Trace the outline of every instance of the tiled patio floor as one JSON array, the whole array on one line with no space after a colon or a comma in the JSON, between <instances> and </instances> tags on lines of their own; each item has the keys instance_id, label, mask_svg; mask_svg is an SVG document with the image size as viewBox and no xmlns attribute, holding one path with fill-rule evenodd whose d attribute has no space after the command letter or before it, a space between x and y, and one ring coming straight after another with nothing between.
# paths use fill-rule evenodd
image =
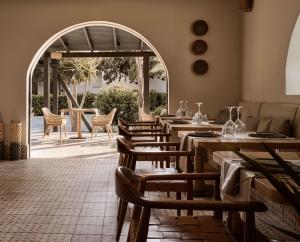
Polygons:
<instances>
[{"instance_id":1,"label":"tiled patio floor","mask_svg":"<svg viewBox=\"0 0 300 242\"><path fill-rule=\"evenodd\" d=\"M103 241L115 241L117 208L117 197L114 190L114 173L118 160L118 155L108 157L93 159L71 158L35 158L17 161L0 161L0 242L41 241L56 241L60 242L69 241ZM126 241L126 236L129 224L129 216L127 216L120 241ZM164 210L155 210L152 215L167 214L176 215L176 211ZM138 167L150 167L152 162L138 164Z\"/></svg>"},{"instance_id":2,"label":"tiled patio floor","mask_svg":"<svg viewBox=\"0 0 300 242\"><path fill-rule=\"evenodd\" d=\"M84 159L31 159L23 161L8 161L0 163L0 241L96 241L114 241L116 220L117 204L117 198L114 191L114 172L117 162L117 157L113 156L109 158L82 160Z\"/></svg>"}]
</instances>

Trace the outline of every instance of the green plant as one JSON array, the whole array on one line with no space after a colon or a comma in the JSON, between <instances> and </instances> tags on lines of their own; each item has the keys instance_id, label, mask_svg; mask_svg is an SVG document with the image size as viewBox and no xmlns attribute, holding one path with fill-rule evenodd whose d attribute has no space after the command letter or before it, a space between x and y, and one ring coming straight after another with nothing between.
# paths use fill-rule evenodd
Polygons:
<instances>
[{"instance_id":1,"label":"green plant","mask_svg":"<svg viewBox=\"0 0 300 242\"><path fill-rule=\"evenodd\" d=\"M166 108L167 104L167 95L166 93L158 92L155 90L151 90L149 94L150 100L150 111L153 112L154 112L155 109L159 107L164 108Z\"/></svg>"},{"instance_id":2,"label":"green plant","mask_svg":"<svg viewBox=\"0 0 300 242\"><path fill-rule=\"evenodd\" d=\"M96 107L104 114L108 113L114 108L118 108L115 116L114 123L116 123L117 119L120 117L126 120L131 121L137 120L138 116L138 96L137 92L131 90L123 87L117 86L113 86L101 91L97 98L96 103Z\"/></svg>"}]
</instances>

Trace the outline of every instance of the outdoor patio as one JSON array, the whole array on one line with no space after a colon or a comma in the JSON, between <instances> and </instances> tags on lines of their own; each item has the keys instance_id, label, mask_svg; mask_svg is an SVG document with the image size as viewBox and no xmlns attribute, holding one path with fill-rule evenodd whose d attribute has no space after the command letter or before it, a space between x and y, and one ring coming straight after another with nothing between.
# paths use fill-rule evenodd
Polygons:
<instances>
[{"instance_id":1,"label":"outdoor patio","mask_svg":"<svg viewBox=\"0 0 300 242\"><path fill-rule=\"evenodd\" d=\"M94 159L118 154L117 153L116 148L116 138L117 134L115 133L111 141L106 133L98 133L97 136L91 139L91 134L87 130L83 124L83 137L86 139L72 139L72 137L76 137L76 132L67 131L67 138L64 138L60 143L59 132L52 132L49 138L47 135L44 139L43 136L43 116L33 117L32 125L32 129L31 158L71 158ZM68 125L68 131L70 128Z\"/></svg>"}]
</instances>

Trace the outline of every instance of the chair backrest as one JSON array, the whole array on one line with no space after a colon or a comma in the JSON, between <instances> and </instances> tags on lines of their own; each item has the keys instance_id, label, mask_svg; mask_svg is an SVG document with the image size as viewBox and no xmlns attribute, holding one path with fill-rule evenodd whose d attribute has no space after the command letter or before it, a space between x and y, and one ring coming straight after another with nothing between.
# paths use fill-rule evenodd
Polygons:
<instances>
[{"instance_id":1,"label":"chair backrest","mask_svg":"<svg viewBox=\"0 0 300 242\"><path fill-rule=\"evenodd\" d=\"M138 113L139 117L139 121L145 122L146 121L154 121L156 120L155 117L154 117L151 115L145 113L143 109L139 108L139 115Z\"/></svg>"},{"instance_id":2,"label":"chair backrest","mask_svg":"<svg viewBox=\"0 0 300 242\"><path fill-rule=\"evenodd\" d=\"M52 112L48 109L50 108L44 107L42 109L43 114L45 117L48 116L53 115L53 113L50 113Z\"/></svg>"},{"instance_id":3,"label":"chair backrest","mask_svg":"<svg viewBox=\"0 0 300 242\"><path fill-rule=\"evenodd\" d=\"M112 109L112 110L108 115L107 113L108 119L108 123L110 126L113 122L113 120L117 110L117 108L116 108Z\"/></svg>"},{"instance_id":4,"label":"chair backrest","mask_svg":"<svg viewBox=\"0 0 300 242\"><path fill-rule=\"evenodd\" d=\"M131 148L129 144L122 138L117 138L117 151L122 154L131 154L132 152L131 153Z\"/></svg>"},{"instance_id":5,"label":"chair backrest","mask_svg":"<svg viewBox=\"0 0 300 242\"><path fill-rule=\"evenodd\" d=\"M128 168L124 167L119 167L116 169L115 178L115 183L116 193L121 199L126 201L137 205L141 205L144 203L143 200L143 194L139 192L137 188L138 186L138 180L136 176L134 175L133 171Z\"/></svg>"}]
</instances>

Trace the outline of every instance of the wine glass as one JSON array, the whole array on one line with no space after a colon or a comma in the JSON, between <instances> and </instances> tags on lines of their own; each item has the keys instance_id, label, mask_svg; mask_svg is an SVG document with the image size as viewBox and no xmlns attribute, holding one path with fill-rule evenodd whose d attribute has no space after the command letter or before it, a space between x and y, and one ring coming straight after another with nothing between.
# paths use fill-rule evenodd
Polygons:
<instances>
[{"instance_id":1,"label":"wine glass","mask_svg":"<svg viewBox=\"0 0 300 242\"><path fill-rule=\"evenodd\" d=\"M242 134L246 133L246 126L240 119L240 108L241 110L242 106L237 106L235 107L237 110L237 118L234 123L235 123L236 127L235 128L235 134Z\"/></svg>"},{"instance_id":2,"label":"wine glass","mask_svg":"<svg viewBox=\"0 0 300 242\"><path fill-rule=\"evenodd\" d=\"M176 116L179 117L184 117L185 115L185 109L183 107L183 102L185 101L179 101L179 107L176 113Z\"/></svg>"},{"instance_id":3,"label":"wine glass","mask_svg":"<svg viewBox=\"0 0 300 242\"><path fill-rule=\"evenodd\" d=\"M188 109L188 101L187 100L183 103L185 103L184 106L185 112L185 116L191 116L191 113Z\"/></svg>"},{"instance_id":4,"label":"wine glass","mask_svg":"<svg viewBox=\"0 0 300 242\"><path fill-rule=\"evenodd\" d=\"M198 105L198 113L197 111L193 117L193 123L196 124L201 124L202 120L202 116L203 116L201 112L201 105L203 104L202 102L199 102L195 104Z\"/></svg>"},{"instance_id":5,"label":"wine glass","mask_svg":"<svg viewBox=\"0 0 300 242\"><path fill-rule=\"evenodd\" d=\"M233 121L232 118L232 110L234 107L230 106L232 107L226 107L229 111L229 119L224 125L222 129L222 134L224 135L228 134L233 135L235 131L236 125Z\"/></svg>"}]
</instances>

